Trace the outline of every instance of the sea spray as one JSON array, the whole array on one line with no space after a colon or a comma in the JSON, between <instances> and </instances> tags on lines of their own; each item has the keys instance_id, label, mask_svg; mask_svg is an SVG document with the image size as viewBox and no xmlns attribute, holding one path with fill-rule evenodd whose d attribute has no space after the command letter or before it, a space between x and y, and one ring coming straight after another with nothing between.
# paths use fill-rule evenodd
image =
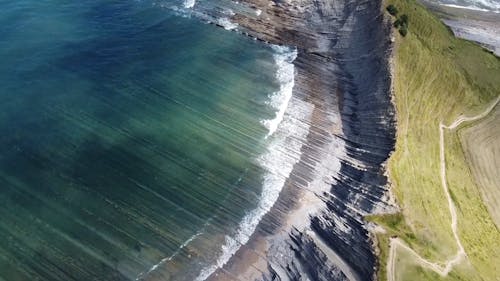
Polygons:
<instances>
[{"instance_id":1,"label":"sea spray","mask_svg":"<svg viewBox=\"0 0 500 281\"><path fill-rule=\"evenodd\" d=\"M293 61L297 55L297 51L286 47L272 46L277 53L273 56L278 67L276 78L280 83L280 90L271 95L269 105L278 110L276 117L270 120L264 120L262 124L269 124L269 132L267 136L273 136L265 153L257 159L257 164L265 170L262 180L262 189L259 202L257 207L245 215L239 225L235 235L225 237L225 243L222 247L222 252L216 262L212 265L203 269L195 280L202 281L206 279L219 268L223 267L242 245L246 244L256 229L260 221L266 213L270 211L272 207L277 200L287 178L300 158L300 150L309 131L309 122L305 121L310 119L313 111L312 105L291 97L294 84L294 70Z\"/></svg>"}]
</instances>

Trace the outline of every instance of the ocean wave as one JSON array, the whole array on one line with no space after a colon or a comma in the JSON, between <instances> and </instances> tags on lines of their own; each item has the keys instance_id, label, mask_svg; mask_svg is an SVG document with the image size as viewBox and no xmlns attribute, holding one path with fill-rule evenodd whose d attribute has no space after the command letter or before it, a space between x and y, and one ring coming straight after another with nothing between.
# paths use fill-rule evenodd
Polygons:
<instances>
[{"instance_id":1,"label":"ocean wave","mask_svg":"<svg viewBox=\"0 0 500 281\"><path fill-rule=\"evenodd\" d=\"M219 268L223 267L242 245L246 244L264 215L269 212L276 201L293 167L300 160L300 150L309 130L309 123L302 120L309 120L312 113L311 105L299 100L293 100L292 95L294 84L295 69L293 63L297 56L297 49L284 46L270 45L275 52L273 57L277 68L275 77L279 85L279 90L270 95L267 104L276 111L274 118L260 121L268 130L266 137L269 142L266 152L256 159L258 165L265 170L262 181L262 189L258 204L255 209L248 212L242 219L233 235L226 235L224 243L221 247L221 253L213 264L202 269L195 280L202 281L206 279ZM235 29L238 25L231 22L229 18L234 12L230 10L226 10L223 17L215 18L206 13L192 9L196 4L196 0L185 0L182 9L174 6L162 6L171 9L183 16L194 16L208 22L216 23L228 30ZM168 262L183 248L199 236L202 232L198 232L186 241L172 256L165 258L146 272L139 275L138 279L149 274L160 266Z\"/></svg>"},{"instance_id":2,"label":"ocean wave","mask_svg":"<svg viewBox=\"0 0 500 281\"><path fill-rule=\"evenodd\" d=\"M470 0L464 1L460 0L458 1L437 1L439 4L444 6L456 8L472 10L488 12L500 13L500 3L499 1L489 0Z\"/></svg>"},{"instance_id":3,"label":"ocean wave","mask_svg":"<svg viewBox=\"0 0 500 281\"><path fill-rule=\"evenodd\" d=\"M220 13L219 17L210 14L203 10L203 7L199 10L193 8L196 4L196 0L184 0L183 5L180 7L174 5L170 5L163 3L159 4L162 8L166 8L172 10L177 15L183 17L189 17L193 16L205 22L215 24L220 26L227 30L231 30L236 29L239 25L229 19L236 14L230 9L226 8Z\"/></svg>"},{"instance_id":4,"label":"ocean wave","mask_svg":"<svg viewBox=\"0 0 500 281\"><path fill-rule=\"evenodd\" d=\"M270 106L277 110L275 117L272 119L262 121L262 123L268 130L267 137L271 136L276 130L278 126L281 122L285 113L285 111L291 98L294 85L294 71L295 71L293 63L297 55L297 49L292 50L288 47L273 45L273 49L277 52L274 56L275 62L278 67L276 78L280 84L280 89L272 94L268 103Z\"/></svg>"},{"instance_id":5,"label":"ocean wave","mask_svg":"<svg viewBox=\"0 0 500 281\"><path fill-rule=\"evenodd\" d=\"M143 272L138 275L135 280L138 281L143 279L143 277L147 276L151 273L153 272L161 266L170 261L181 252L182 249L184 248L199 236L203 234L203 231L199 231L193 235L189 238L171 255L163 259L159 262L151 267L148 271ZM207 225L206 223L204 227Z\"/></svg>"},{"instance_id":6,"label":"ocean wave","mask_svg":"<svg viewBox=\"0 0 500 281\"><path fill-rule=\"evenodd\" d=\"M472 10L476 11L489 12L494 12L496 11L491 11L487 9L481 8L474 6L463 6L452 4L440 4L443 6L455 8L462 9Z\"/></svg>"},{"instance_id":7,"label":"ocean wave","mask_svg":"<svg viewBox=\"0 0 500 281\"><path fill-rule=\"evenodd\" d=\"M203 281L219 268L223 267L242 245L247 243L265 214L269 212L277 200L286 180L292 171L294 165L300 160L300 151L309 130L309 124L306 120L310 120L313 110L312 105L291 97L294 84L294 70L293 61L297 55L297 51L286 47L272 46L276 52L275 61L278 66L276 77L280 84L280 90L272 94L269 104L278 110L276 117L269 121L270 127L268 136L273 135L265 153L258 158L256 163L265 170L260 199L257 207L245 215L239 225L235 235L225 237L225 243L222 247L222 253L214 264L203 269L195 280Z\"/></svg>"}]
</instances>

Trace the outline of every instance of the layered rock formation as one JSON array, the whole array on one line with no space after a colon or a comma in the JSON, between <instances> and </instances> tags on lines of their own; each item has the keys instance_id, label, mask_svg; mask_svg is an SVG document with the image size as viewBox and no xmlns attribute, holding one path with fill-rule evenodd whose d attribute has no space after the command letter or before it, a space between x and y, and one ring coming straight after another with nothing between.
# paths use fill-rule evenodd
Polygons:
<instances>
[{"instance_id":1,"label":"layered rock formation","mask_svg":"<svg viewBox=\"0 0 500 281\"><path fill-rule=\"evenodd\" d=\"M368 214L394 211L389 194L384 164L394 147L395 138L394 111L391 102L389 59L391 49L390 34L390 25L384 18L379 0L296 0L282 1L244 0L242 8L232 15L231 20L239 25L240 32L270 43L297 47L296 78L293 99L313 109L310 119L297 121L307 122L310 126L307 142L302 145L300 160L295 166L271 212L267 214L252 237L224 267L211 276L212 280L376 280L377 259L368 224L362 217Z\"/></svg>"}]
</instances>

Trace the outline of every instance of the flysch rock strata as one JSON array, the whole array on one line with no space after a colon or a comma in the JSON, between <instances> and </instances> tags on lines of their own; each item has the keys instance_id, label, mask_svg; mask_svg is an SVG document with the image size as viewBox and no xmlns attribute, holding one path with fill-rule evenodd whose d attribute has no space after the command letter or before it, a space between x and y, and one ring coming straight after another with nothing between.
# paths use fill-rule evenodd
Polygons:
<instances>
[{"instance_id":1,"label":"flysch rock strata","mask_svg":"<svg viewBox=\"0 0 500 281\"><path fill-rule=\"evenodd\" d=\"M296 73L293 100L313 108L310 119L296 121L308 123L310 130L302 147L299 161L288 178L277 202L263 219L247 244L242 246L226 265L211 275L210 280L376 280L377 260L374 245L374 239L364 215L394 212L396 208L390 195L384 165L395 145L395 118L391 98L391 84L389 57L391 52L390 25L383 13L380 0L292 0L286 1L242 0L238 2L218 0L211 3L212 9L210 13L231 10L231 21L238 24L238 32L272 44L294 46L299 52L295 61ZM219 4L221 9L213 9L213 3Z\"/></svg>"}]
</instances>

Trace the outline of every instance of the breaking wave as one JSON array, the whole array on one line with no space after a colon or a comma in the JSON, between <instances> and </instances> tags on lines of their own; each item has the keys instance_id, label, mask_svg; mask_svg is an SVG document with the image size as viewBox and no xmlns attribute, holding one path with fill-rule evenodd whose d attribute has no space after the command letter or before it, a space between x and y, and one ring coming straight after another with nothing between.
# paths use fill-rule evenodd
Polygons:
<instances>
[{"instance_id":1,"label":"breaking wave","mask_svg":"<svg viewBox=\"0 0 500 281\"><path fill-rule=\"evenodd\" d=\"M231 22L228 18L224 17L225 18L221 18L217 19L217 24L223 27L224 29L228 30L232 30L238 27L238 24Z\"/></svg>"},{"instance_id":2,"label":"breaking wave","mask_svg":"<svg viewBox=\"0 0 500 281\"><path fill-rule=\"evenodd\" d=\"M276 117L270 120L263 121L269 131L267 137L273 136L267 148L266 152L257 159L257 164L265 171L262 180L262 189L258 205L255 209L246 214L240 223L235 235L225 237L225 243L222 247L222 252L215 264L203 269L195 280L203 281L219 268L223 267L242 245L247 243L265 214L269 212L277 200L286 180L292 171L293 167L300 159L300 151L309 130L309 122L303 120L309 120L313 110L310 105L297 99L292 99L292 92L294 85L294 69L293 62L297 55L297 51L286 47L272 46L276 53L274 58L278 67L276 78L280 83L280 90L271 95L269 104L277 110Z\"/></svg>"},{"instance_id":3,"label":"breaking wave","mask_svg":"<svg viewBox=\"0 0 500 281\"><path fill-rule=\"evenodd\" d=\"M442 5L452 7L464 9L493 12L496 13L500 13L500 1L494 0L441 0L435 1Z\"/></svg>"},{"instance_id":4,"label":"breaking wave","mask_svg":"<svg viewBox=\"0 0 500 281\"><path fill-rule=\"evenodd\" d=\"M274 56L275 61L278 67L278 70L276 74L277 79L280 84L280 89L272 94L268 103L272 107L277 110L276 115L273 119L263 120L262 123L268 130L268 136L272 135L275 132L282 120L289 102L291 98L294 85L294 67L293 62L297 56L297 50L291 50L287 47L273 45L273 49L277 52Z\"/></svg>"}]
</instances>

